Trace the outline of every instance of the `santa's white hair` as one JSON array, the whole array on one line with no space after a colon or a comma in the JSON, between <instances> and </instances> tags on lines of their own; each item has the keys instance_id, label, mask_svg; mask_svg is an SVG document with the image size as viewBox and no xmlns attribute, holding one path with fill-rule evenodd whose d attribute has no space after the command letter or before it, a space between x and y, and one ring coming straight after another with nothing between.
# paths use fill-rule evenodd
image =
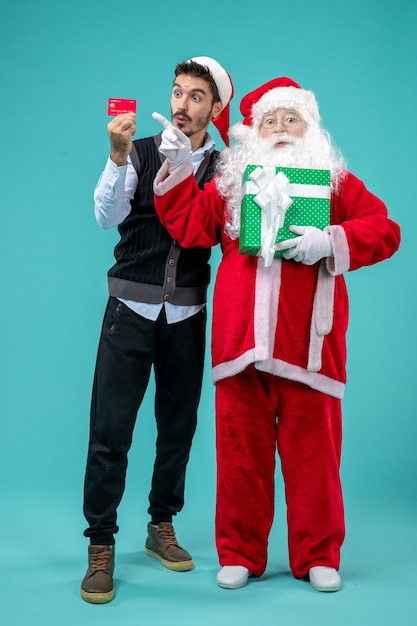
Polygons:
<instances>
[{"instance_id":1,"label":"santa's white hair","mask_svg":"<svg viewBox=\"0 0 417 626\"><path fill-rule=\"evenodd\" d=\"M331 183L332 191L337 193L346 171L346 164L344 158L334 144L328 132L321 127L318 121L313 120L305 121L305 132L302 138L293 137L285 133L275 134L267 138L261 138L259 134L259 120L255 120L251 127L238 122L230 129L230 137L236 141L232 148L224 150L218 162L216 183L219 191L226 201L227 211L225 227L229 236L233 239L239 238L241 194L242 177L247 164L318 169L328 169L331 173ZM289 142L287 146L278 148L273 146L281 136Z\"/></svg>"}]
</instances>

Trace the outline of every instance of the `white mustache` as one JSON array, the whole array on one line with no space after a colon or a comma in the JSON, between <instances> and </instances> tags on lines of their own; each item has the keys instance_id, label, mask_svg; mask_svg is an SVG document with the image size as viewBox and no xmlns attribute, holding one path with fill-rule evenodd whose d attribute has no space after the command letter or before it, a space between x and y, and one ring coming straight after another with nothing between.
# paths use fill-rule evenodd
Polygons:
<instances>
[{"instance_id":1,"label":"white mustache","mask_svg":"<svg viewBox=\"0 0 417 626\"><path fill-rule=\"evenodd\" d=\"M297 138L294 137L284 132L285 133L280 132L282 133L275 133L271 136L265 139L267 146L272 148L276 143L283 142L290 144L294 144L295 143Z\"/></svg>"}]
</instances>

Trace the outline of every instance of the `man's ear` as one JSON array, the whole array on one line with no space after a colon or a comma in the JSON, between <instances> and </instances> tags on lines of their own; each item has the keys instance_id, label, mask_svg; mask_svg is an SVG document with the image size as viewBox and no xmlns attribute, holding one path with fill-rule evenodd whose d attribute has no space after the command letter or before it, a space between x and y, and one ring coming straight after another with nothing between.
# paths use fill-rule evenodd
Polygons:
<instances>
[{"instance_id":1,"label":"man's ear","mask_svg":"<svg viewBox=\"0 0 417 626\"><path fill-rule=\"evenodd\" d=\"M214 103L214 105L212 111L212 118L216 118L220 113L221 112L223 107L221 101Z\"/></svg>"}]
</instances>

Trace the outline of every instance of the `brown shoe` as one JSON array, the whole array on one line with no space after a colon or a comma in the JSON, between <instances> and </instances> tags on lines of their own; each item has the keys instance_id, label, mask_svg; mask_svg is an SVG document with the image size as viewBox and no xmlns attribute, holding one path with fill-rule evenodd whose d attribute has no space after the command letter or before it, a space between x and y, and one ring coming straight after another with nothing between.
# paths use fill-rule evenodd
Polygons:
<instances>
[{"instance_id":1,"label":"brown shoe","mask_svg":"<svg viewBox=\"0 0 417 626\"><path fill-rule=\"evenodd\" d=\"M164 566L173 571L184 571L192 569L195 566L191 555L178 544L173 526L168 522L160 522L157 527L148 523L148 535L145 546L145 550L146 554L161 561Z\"/></svg>"},{"instance_id":2,"label":"brown shoe","mask_svg":"<svg viewBox=\"0 0 417 626\"><path fill-rule=\"evenodd\" d=\"M92 603L105 603L111 601L114 595L113 579L114 565L114 555L115 549L113 545L109 546L105 545L90 545L88 548L88 568L81 585L81 597L86 601Z\"/></svg>"}]
</instances>

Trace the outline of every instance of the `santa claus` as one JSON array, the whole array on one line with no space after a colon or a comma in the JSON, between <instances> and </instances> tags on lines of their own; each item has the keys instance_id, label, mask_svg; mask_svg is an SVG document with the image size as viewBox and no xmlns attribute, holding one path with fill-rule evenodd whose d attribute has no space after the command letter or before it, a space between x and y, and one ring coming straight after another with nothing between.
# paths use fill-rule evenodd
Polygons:
<instances>
[{"instance_id":1,"label":"santa claus","mask_svg":"<svg viewBox=\"0 0 417 626\"><path fill-rule=\"evenodd\" d=\"M338 591L342 583L338 570L345 531L340 469L342 433L341 403L346 379L346 334L348 322L348 298L343 273L390 258L400 245L400 228L388 217L386 206L347 170L342 156L334 146L328 133L322 128L315 95L285 76L271 80L245 96L241 103L243 121L230 129L235 144L222 155L217 176L200 191L193 177L189 139L158 114L153 115L166 126L160 150L166 159L155 180L155 206L163 224L182 247L221 245L223 252L216 279L213 307L212 347L213 379L216 386L216 436L217 462L216 541L221 569L216 578L220 587L235 589L246 585L250 576L261 576L266 567L268 539L274 516L274 476L277 449L284 479L287 510L289 561L293 576L308 580L317 591ZM283 251L280 258L268 259L239 252L242 174L248 164L331 170L330 224L323 229L296 223L289 226L294 236L273 247Z\"/></svg>"}]
</instances>

